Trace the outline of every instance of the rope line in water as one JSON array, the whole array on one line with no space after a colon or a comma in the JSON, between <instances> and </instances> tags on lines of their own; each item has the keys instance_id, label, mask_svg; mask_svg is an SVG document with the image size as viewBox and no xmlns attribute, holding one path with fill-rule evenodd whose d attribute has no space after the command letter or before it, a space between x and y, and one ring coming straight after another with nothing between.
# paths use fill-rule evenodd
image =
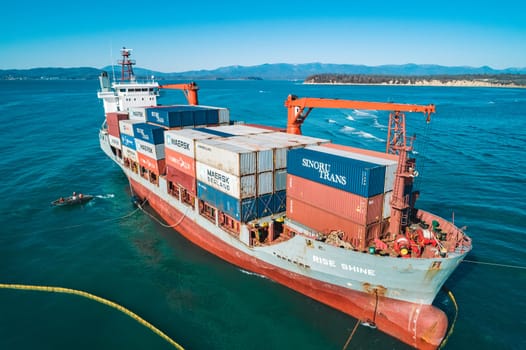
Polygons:
<instances>
[{"instance_id":1,"label":"rope line in water","mask_svg":"<svg viewBox=\"0 0 526 350\"><path fill-rule=\"evenodd\" d=\"M61 293L77 295L97 302L106 305L123 313L147 328L165 340L178 350L183 350L185 349L160 330L130 310L116 303L111 301L87 292L73 289L53 286L24 285L24 284L0 284L0 289L25 290L55 293Z\"/></svg>"},{"instance_id":2,"label":"rope line in water","mask_svg":"<svg viewBox=\"0 0 526 350\"><path fill-rule=\"evenodd\" d=\"M352 339L358 327L361 322L358 318L357 321L354 327L342 349L342 350L346 350Z\"/></svg>"},{"instance_id":3,"label":"rope line in water","mask_svg":"<svg viewBox=\"0 0 526 350\"><path fill-rule=\"evenodd\" d=\"M444 287L442 288L446 291L447 291L449 297L453 303L455 310L455 315L453 321L449 330L446 336L442 341L439 347L439 349L443 349L449 339L449 338L453 332L456 321L457 321L459 308L455 298L452 292L446 288Z\"/></svg>"},{"instance_id":4,"label":"rope line in water","mask_svg":"<svg viewBox=\"0 0 526 350\"><path fill-rule=\"evenodd\" d=\"M468 260L464 259L463 262L467 262L471 263L487 265L501 267L511 268L522 269L526 269L526 267L524 266L511 265L494 263L484 262Z\"/></svg>"},{"instance_id":5,"label":"rope line in water","mask_svg":"<svg viewBox=\"0 0 526 350\"><path fill-rule=\"evenodd\" d=\"M187 207L185 211L181 217L175 224L171 225L167 225L165 224L156 217L144 209L141 204L138 204L138 208L151 218L157 222L160 225L167 228L173 228L179 225L186 216L190 207ZM147 200L146 200L143 203L144 205Z\"/></svg>"}]
</instances>

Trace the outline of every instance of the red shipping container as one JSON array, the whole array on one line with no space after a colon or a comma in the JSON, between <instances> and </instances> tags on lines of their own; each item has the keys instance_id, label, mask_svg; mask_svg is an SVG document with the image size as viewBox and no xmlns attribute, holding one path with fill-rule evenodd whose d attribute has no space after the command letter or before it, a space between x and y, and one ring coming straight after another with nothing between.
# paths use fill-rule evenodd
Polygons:
<instances>
[{"instance_id":1,"label":"red shipping container","mask_svg":"<svg viewBox=\"0 0 526 350\"><path fill-rule=\"evenodd\" d=\"M110 112L106 113L106 120L108 128L108 133L113 136L120 138L120 134L119 121L128 119L128 113L122 112Z\"/></svg>"},{"instance_id":2,"label":"red shipping container","mask_svg":"<svg viewBox=\"0 0 526 350\"><path fill-rule=\"evenodd\" d=\"M106 112L107 123L110 124L114 125L118 125L120 120L124 120L128 119L128 112L108 112L107 114Z\"/></svg>"},{"instance_id":3,"label":"red shipping container","mask_svg":"<svg viewBox=\"0 0 526 350\"><path fill-rule=\"evenodd\" d=\"M288 218L316 231L324 234L328 234L333 231L341 231L344 233L342 239L351 243L357 249L364 250L369 242L367 236L367 226L361 225L357 223L316 207L312 205L296 199L287 197L286 214Z\"/></svg>"},{"instance_id":4,"label":"red shipping container","mask_svg":"<svg viewBox=\"0 0 526 350\"><path fill-rule=\"evenodd\" d=\"M186 189L190 193L196 197L196 180L195 176L191 176L181 171L177 168L175 168L167 164L166 167L166 176L167 180L172 182L172 183L180 185Z\"/></svg>"},{"instance_id":5,"label":"red shipping container","mask_svg":"<svg viewBox=\"0 0 526 350\"><path fill-rule=\"evenodd\" d=\"M182 171L182 172L195 178L196 174L195 165L195 159L174 150L167 147L165 147L165 153L166 165Z\"/></svg>"},{"instance_id":6,"label":"red shipping container","mask_svg":"<svg viewBox=\"0 0 526 350\"><path fill-rule=\"evenodd\" d=\"M381 221L384 201L384 194L380 194L369 198L364 197L319 183L293 175L287 173L287 196L291 198L297 199L323 210L333 213L336 215L352 221L358 224L365 225Z\"/></svg>"},{"instance_id":7,"label":"red shipping container","mask_svg":"<svg viewBox=\"0 0 526 350\"><path fill-rule=\"evenodd\" d=\"M353 152L358 154L385 159L387 160L398 161L399 159L398 155L396 155L380 152L364 149L358 148L342 145L330 143L326 143L319 146L330 148L337 149L345 151Z\"/></svg>"},{"instance_id":8,"label":"red shipping container","mask_svg":"<svg viewBox=\"0 0 526 350\"><path fill-rule=\"evenodd\" d=\"M140 166L141 166L158 175L164 175L165 173L165 159L156 160L141 153L137 152L138 157Z\"/></svg>"}]
</instances>

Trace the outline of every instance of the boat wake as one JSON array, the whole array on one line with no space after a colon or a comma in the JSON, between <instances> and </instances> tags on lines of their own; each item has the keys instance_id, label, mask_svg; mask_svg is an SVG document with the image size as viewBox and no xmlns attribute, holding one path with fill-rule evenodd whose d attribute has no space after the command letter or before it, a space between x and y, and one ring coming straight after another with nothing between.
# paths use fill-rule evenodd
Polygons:
<instances>
[{"instance_id":1,"label":"boat wake","mask_svg":"<svg viewBox=\"0 0 526 350\"><path fill-rule=\"evenodd\" d=\"M113 194L106 194L104 195L94 195L94 197L99 198L106 199L110 198L114 198L116 196Z\"/></svg>"}]
</instances>

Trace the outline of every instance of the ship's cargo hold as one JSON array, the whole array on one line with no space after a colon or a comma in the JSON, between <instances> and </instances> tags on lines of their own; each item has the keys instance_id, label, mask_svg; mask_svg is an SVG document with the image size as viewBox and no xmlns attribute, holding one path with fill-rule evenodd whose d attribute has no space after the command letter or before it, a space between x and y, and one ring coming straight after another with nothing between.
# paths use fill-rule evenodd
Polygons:
<instances>
[{"instance_id":1,"label":"ship's cargo hold","mask_svg":"<svg viewBox=\"0 0 526 350\"><path fill-rule=\"evenodd\" d=\"M138 123L133 125L134 134L135 138L155 145L164 143L164 130L162 127L145 123Z\"/></svg>"},{"instance_id":2,"label":"ship's cargo hold","mask_svg":"<svg viewBox=\"0 0 526 350\"><path fill-rule=\"evenodd\" d=\"M332 153L330 148L324 148L323 150L317 149L298 148L288 151L287 169L288 173L320 183L365 197L371 197L384 192L385 170L385 166L348 158Z\"/></svg>"},{"instance_id":3,"label":"ship's cargo hold","mask_svg":"<svg viewBox=\"0 0 526 350\"><path fill-rule=\"evenodd\" d=\"M378 222L382 219L382 215L384 203L384 195L383 193L367 198L345 191L300 177L288 174L287 177L287 196L293 199L297 199L303 202L323 210L352 221L361 225L367 225Z\"/></svg>"},{"instance_id":4,"label":"ship's cargo hold","mask_svg":"<svg viewBox=\"0 0 526 350\"><path fill-rule=\"evenodd\" d=\"M247 222L256 218L257 216L256 201L255 197L241 199L233 197L209 185L198 180L197 185L197 197L209 203L216 208L224 212L241 222Z\"/></svg>"},{"instance_id":5,"label":"ship's cargo hold","mask_svg":"<svg viewBox=\"0 0 526 350\"><path fill-rule=\"evenodd\" d=\"M240 147L234 144L229 144L226 140L225 142L213 139L196 140L196 160L204 164L207 164L217 169L236 176L242 176L256 173L256 153L252 150Z\"/></svg>"},{"instance_id":6,"label":"ship's cargo hold","mask_svg":"<svg viewBox=\"0 0 526 350\"><path fill-rule=\"evenodd\" d=\"M243 199L257 196L256 195L256 178L255 174L244 175L242 176L237 176L223 171L206 164L196 161L196 177L199 181L227 194L232 197L238 199Z\"/></svg>"}]
</instances>

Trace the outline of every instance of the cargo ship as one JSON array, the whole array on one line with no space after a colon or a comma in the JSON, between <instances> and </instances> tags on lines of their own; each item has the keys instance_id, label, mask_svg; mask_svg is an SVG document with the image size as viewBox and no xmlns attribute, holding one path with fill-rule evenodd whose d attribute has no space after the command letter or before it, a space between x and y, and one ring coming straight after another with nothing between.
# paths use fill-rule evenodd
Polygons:
<instances>
[{"instance_id":1,"label":"cargo ship","mask_svg":"<svg viewBox=\"0 0 526 350\"><path fill-rule=\"evenodd\" d=\"M102 100L105 116L99 134L101 150L123 170L135 196L142 205L148 205L173 229L198 246L240 268L259 274L362 321L418 349L437 349L445 337L448 327L446 314L432 304L441 287L471 249L471 239L453 223L415 206L418 193L413 187L414 178L418 176L415 159L411 158L412 139L406 136L405 113L422 112L428 121L435 109L434 105L418 105L297 97L290 94L285 100L288 116L286 128L232 122L228 108L199 105L196 83L161 85L152 79L139 82L134 75L130 49L122 48L121 78L110 80L106 72L101 73L98 97ZM313 108L346 108L390 111L386 153L333 144L330 140L302 135L301 126ZM185 93L188 103L183 105L160 105L157 100L162 89L178 89Z\"/></svg>"}]
</instances>

